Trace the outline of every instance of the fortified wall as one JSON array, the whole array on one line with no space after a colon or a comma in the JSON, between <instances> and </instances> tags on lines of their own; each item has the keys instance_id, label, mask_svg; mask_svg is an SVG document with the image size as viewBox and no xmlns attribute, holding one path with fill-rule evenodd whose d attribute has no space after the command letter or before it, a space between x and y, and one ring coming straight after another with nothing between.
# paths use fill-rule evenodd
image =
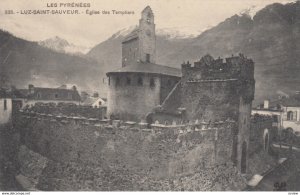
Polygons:
<instances>
[{"instance_id":1,"label":"fortified wall","mask_svg":"<svg viewBox=\"0 0 300 195\"><path fill-rule=\"evenodd\" d=\"M225 190L242 189L246 183L230 160L232 140L232 130L236 123L232 121L227 121L210 123L204 122L176 125L152 124L150 130L147 124L141 123L104 120L46 114L28 110L19 112L14 127L20 131L22 146L18 157L27 159L21 163L21 173L32 180L36 187L41 190L120 190ZM29 170L34 166L36 170ZM77 183L81 183L77 188Z\"/></svg>"},{"instance_id":2,"label":"fortified wall","mask_svg":"<svg viewBox=\"0 0 300 195\"><path fill-rule=\"evenodd\" d=\"M184 124L153 124L149 127L148 123L101 119L49 114L37 112L40 108L21 110L14 118L14 129L20 132L21 144L18 155L20 170L18 177L27 178L31 183L31 189L48 190L199 190L242 190L246 185L246 179L240 175L240 170L231 162L232 144L232 134L237 124L233 121L206 122L202 121L191 122ZM252 131L250 141L249 176L266 171L273 162L264 149L263 145L262 130L258 129ZM252 127L270 128L271 120L258 118Z\"/></svg>"}]
</instances>

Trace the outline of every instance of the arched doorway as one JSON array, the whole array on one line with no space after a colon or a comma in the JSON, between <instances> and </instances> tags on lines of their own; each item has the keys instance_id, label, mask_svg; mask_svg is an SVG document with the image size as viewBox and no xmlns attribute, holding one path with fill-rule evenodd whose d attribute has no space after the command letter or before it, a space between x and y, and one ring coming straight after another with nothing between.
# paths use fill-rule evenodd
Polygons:
<instances>
[{"instance_id":1,"label":"arched doorway","mask_svg":"<svg viewBox=\"0 0 300 195\"><path fill-rule=\"evenodd\" d=\"M246 173L247 169L247 145L246 141L244 141L242 147L241 163L241 173Z\"/></svg>"},{"instance_id":2,"label":"arched doorway","mask_svg":"<svg viewBox=\"0 0 300 195\"><path fill-rule=\"evenodd\" d=\"M264 149L267 153L269 149L269 131L270 130L266 129L264 131L264 138L263 136L264 144Z\"/></svg>"}]
</instances>

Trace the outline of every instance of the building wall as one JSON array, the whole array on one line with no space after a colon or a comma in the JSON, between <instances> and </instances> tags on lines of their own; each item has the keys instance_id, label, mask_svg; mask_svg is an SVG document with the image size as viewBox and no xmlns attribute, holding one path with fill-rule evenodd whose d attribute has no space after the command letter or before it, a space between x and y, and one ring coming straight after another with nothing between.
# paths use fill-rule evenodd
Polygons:
<instances>
[{"instance_id":1,"label":"building wall","mask_svg":"<svg viewBox=\"0 0 300 195\"><path fill-rule=\"evenodd\" d=\"M181 98L182 96L182 107L187 108L186 117L191 120L201 119L210 120L225 120L229 118L237 120L238 115L239 97L235 88L236 84L234 81L222 82L187 82L182 83L183 88Z\"/></svg>"},{"instance_id":2,"label":"building wall","mask_svg":"<svg viewBox=\"0 0 300 195\"><path fill-rule=\"evenodd\" d=\"M0 124L4 124L8 123L11 119L12 111L12 100L9 98L0 98ZM4 102L6 99L6 110L4 110Z\"/></svg>"},{"instance_id":3,"label":"building wall","mask_svg":"<svg viewBox=\"0 0 300 195\"><path fill-rule=\"evenodd\" d=\"M160 100L161 80L159 76L147 74L129 73L125 74L115 74L110 76L109 80L108 105L107 104L108 112L108 118L112 115L123 120L138 120L145 119L146 115L151 112L154 107L160 104ZM143 81L143 85L139 87L138 80L139 77L141 77ZM150 87L150 79L153 78L155 83L154 87ZM127 78L130 78L131 82L129 86L127 83ZM117 86L117 78L119 78L119 83Z\"/></svg>"},{"instance_id":4,"label":"building wall","mask_svg":"<svg viewBox=\"0 0 300 195\"><path fill-rule=\"evenodd\" d=\"M284 129L291 128L295 131L298 132L300 132L300 122L298 121L291 121L283 120L283 127Z\"/></svg>"},{"instance_id":5,"label":"building wall","mask_svg":"<svg viewBox=\"0 0 300 195\"><path fill-rule=\"evenodd\" d=\"M139 38L135 38L135 39L122 43L122 67L130 65L134 63L136 63L139 58Z\"/></svg>"},{"instance_id":6,"label":"building wall","mask_svg":"<svg viewBox=\"0 0 300 195\"><path fill-rule=\"evenodd\" d=\"M106 102L104 100L100 99L99 99L91 105L93 106L91 107L97 107L97 108L101 107L106 106Z\"/></svg>"},{"instance_id":7,"label":"building wall","mask_svg":"<svg viewBox=\"0 0 300 195\"><path fill-rule=\"evenodd\" d=\"M297 122L295 121L300 121L300 107L283 107L284 112L283 115L283 120L289 120L293 121ZM288 112L292 112L293 114L293 119L288 119Z\"/></svg>"}]
</instances>

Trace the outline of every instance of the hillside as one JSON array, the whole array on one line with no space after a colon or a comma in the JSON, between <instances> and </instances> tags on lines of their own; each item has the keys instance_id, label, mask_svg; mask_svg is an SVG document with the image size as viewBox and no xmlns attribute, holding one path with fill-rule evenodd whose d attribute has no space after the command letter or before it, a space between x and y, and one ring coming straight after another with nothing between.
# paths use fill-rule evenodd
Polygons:
<instances>
[{"instance_id":1,"label":"hillside","mask_svg":"<svg viewBox=\"0 0 300 195\"><path fill-rule=\"evenodd\" d=\"M74 84L83 89L94 89L98 88L99 84L103 80L98 76L102 73L101 66L94 60L84 58L63 53L59 53L41 46L37 43L28 41L18 38L7 32L0 30L0 66L1 74L5 74L9 79L11 84L15 85L18 87L27 87L28 84L31 83L37 86L48 86L52 87L59 86L62 84Z\"/></svg>"},{"instance_id":2,"label":"hillside","mask_svg":"<svg viewBox=\"0 0 300 195\"><path fill-rule=\"evenodd\" d=\"M39 41L38 44L42 46L53 50L62 53L72 54L75 55L82 56L88 52L89 50L90 49L83 46L79 46L72 43L70 43L66 40L57 36L41 41Z\"/></svg>"},{"instance_id":3,"label":"hillside","mask_svg":"<svg viewBox=\"0 0 300 195\"><path fill-rule=\"evenodd\" d=\"M292 93L299 89L300 77L298 76L300 71L300 61L298 57L300 50L300 1L283 5L278 3L269 5L256 13L252 18L246 14L231 16L216 26L205 31L197 36L181 35L174 31L157 29L157 63L179 68L183 60L193 62L208 53L215 57L224 57L241 52L254 60L255 64L256 94L255 93L256 102L261 101L265 98L276 97L278 92ZM0 70L1 80L3 80L3 75L18 87L26 87L30 83L39 86L49 86L54 87L63 84L76 84L81 89L93 91L99 91L101 96L105 95L107 85L103 81L106 72L121 67L121 40L135 27L131 27L117 32L108 39L97 45L84 56L77 56L63 52L60 53L46 47L55 46L60 46L64 49L66 44L61 45L62 41L58 41L55 45L53 40L44 47L35 42L27 41L16 37L7 32L0 30Z\"/></svg>"},{"instance_id":4,"label":"hillside","mask_svg":"<svg viewBox=\"0 0 300 195\"><path fill-rule=\"evenodd\" d=\"M283 91L289 93L299 89L300 78L297 76L300 71L300 62L298 56L300 48L300 1L283 5L278 3L272 4L257 12L253 18L247 15L235 15L227 19L216 26L202 33L198 36L194 38L171 39L165 36L157 35L157 63L175 67L179 67L184 60L194 61L209 53L215 57L224 57L241 52L251 58L255 61L256 96L256 101L260 101L271 96L275 98L277 91ZM110 38L94 47L87 55L88 56L95 59L103 64L103 70L108 71L120 67L121 57L121 41L124 37L121 33L117 33Z\"/></svg>"}]
</instances>

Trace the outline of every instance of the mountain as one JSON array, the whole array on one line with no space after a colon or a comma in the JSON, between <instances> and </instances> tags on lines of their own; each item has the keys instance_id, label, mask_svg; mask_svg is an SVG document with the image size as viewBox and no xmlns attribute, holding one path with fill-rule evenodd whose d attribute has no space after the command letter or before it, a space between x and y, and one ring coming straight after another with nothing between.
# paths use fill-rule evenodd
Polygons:
<instances>
[{"instance_id":1,"label":"mountain","mask_svg":"<svg viewBox=\"0 0 300 195\"><path fill-rule=\"evenodd\" d=\"M192 62L209 53L215 57L224 57L239 53L243 53L254 60L255 64L255 69L256 89L255 96L256 102L261 101L266 98L276 97L277 92L282 91L286 93L292 93L299 89L300 79L299 75L300 69L300 62L298 55L300 52L300 1L286 4L285 5L277 3L269 5L259 11L252 17L245 13L233 16L225 20L216 26L209 29L203 32L198 36L187 36L179 38L176 34L168 36L159 33L157 29L157 63L179 68L182 62L188 60ZM124 36L124 31L115 34L107 40L97 45L88 52L87 56L94 59L103 64L103 70L107 71L119 68L121 65L121 42Z\"/></svg>"},{"instance_id":2,"label":"mountain","mask_svg":"<svg viewBox=\"0 0 300 195\"><path fill-rule=\"evenodd\" d=\"M0 30L0 73L4 75L10 79L10 83L20 88L27 87L30 83L37 86L50 87L55 87L63 85L61 84L71 83L77 85L81 89L93 90L98 89L100 91L99 84L103 80L98 76L103 72L101 69L101 65L94 60L68 54L56 52L51 49L45 48L41 46L37 43L28 41L18 38L7 32Z\"/></svg>"},{"instance_id":3,"label":"mountain","mask_svg":"<svg viewBox=\"0 0 300 195\"><path fill-rule=\"evenodd\" d=\"M195 34L183 33L177 29L157 29L157 63L180 68L183 61L195 61L208 53L215 57L224 57L239 53L243 53L254 60L256 85L255 98L257 103L265 98L276 97L276 93L292 93L299 89L300 79L299 75L300 69L300 61L298 56L300 52L300 1L283 5L278 3L269 5L259 11L252 17L245 13L233 16L196 36ZM136 27L131 27L117 32L105 41L95 46L85 55L78 56L67 52L66 48L73 46L69 42L58 37L43 41L43 43L31 42L18 38L7 32L0 30L0 78L1 83L9 81L18 87L26 87L30 83L39 86L48 86L53 87L68 83L75 84L81 89L93 91L98 90L104 97L106 90L106 85L103 81L106 72L121 67L121 40Z\"/></svg>"},{"instance_id":4,"label":"mountain","mask_svg":"<svg viewBox=\"0 0 300 195\"><path fill-rule=\"evenodd\" d=\"M38 44L42 46L53 50L62 53L66 53L70 54L79 55L81 56L85 54L89 51L89 48L83 46L79 46L68 42L68 41L57 36L55 36L55 37L47 39L43 41L38 42Z\"/></svg>"}]
</instances>

